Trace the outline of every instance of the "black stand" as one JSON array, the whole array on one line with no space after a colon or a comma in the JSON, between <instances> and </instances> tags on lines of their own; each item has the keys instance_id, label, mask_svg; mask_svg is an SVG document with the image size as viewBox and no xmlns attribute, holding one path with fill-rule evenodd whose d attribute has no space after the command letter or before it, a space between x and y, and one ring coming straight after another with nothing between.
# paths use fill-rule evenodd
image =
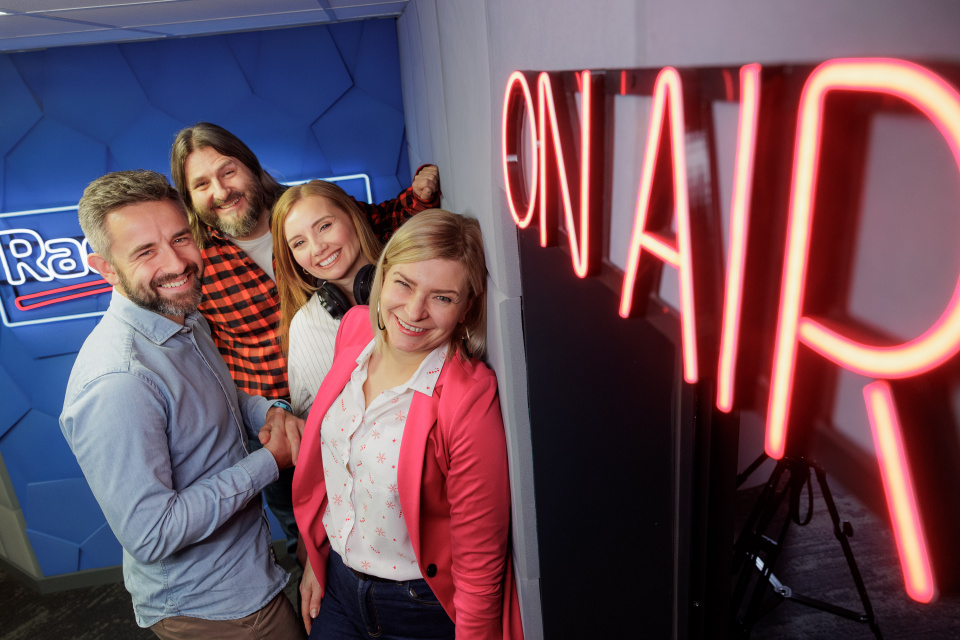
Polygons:
<instances>
[{"instance_id":1,"label":"black stand","mask_svg":"<svg viewBox=\"0 0 960 640\"><path fill-rule=\"evenodd\" d=\"M733 571L737 578L731 601L733 620L731 638L749 638L753 625L763 616L784 600L789 600L867 625L878 640L882 637L861 576L856 564L848 539L853 536L853 526L848 522L842 522L827 484L825 471L810 460L785 458L778 461L735 544ZM840 543L865 611L860 613L819 600L797 594L779 581L773 573L787 531L791 521L800 526L808 525L813 513L813 496L810 473L811 468L815 473L834 526L834 534ZM789 495L790 508L775 540L765 535L783 501ZM766 459L767 455L762 455L736 479L738 488ZM808 512L802 521L799 514L799 503L805 484L808 492ZM769 584L777 600L764 608L763 601ZM787 477L784 487L778 488L785 473ZM747 588L755 575L752 591Z\"/></svg>"}]
</instances>

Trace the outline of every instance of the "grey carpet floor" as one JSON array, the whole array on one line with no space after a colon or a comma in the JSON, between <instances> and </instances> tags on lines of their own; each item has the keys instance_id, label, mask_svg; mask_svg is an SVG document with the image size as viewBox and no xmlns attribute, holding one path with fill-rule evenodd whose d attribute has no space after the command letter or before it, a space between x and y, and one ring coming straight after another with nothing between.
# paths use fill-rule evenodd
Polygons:
<instances>
[{"instance_id":1,"label":"grey carpet floor","mask_svg":"<svg viewBox=\"0 0 960 640\"><path fill-rule=\"evenodd\" d=\"M828 477L828 484L841 520L851 522L854 534L849 541L884 640L960 640L960 593L946 593L930 605L919 604L907 596L893 536L885 520L878 517ZM834 537L832 521L817 483L814 479L814 513L809 525L802 527L790 524L781 554L774 568L774 575L795 593L859 612L864 611L839 541ZM820 639L865 640L875 637L869 626L787 600L767 596L765 604L774 607L753 626L752 640L801 640ZM738 516L744 520L761 493L758 488L739 492L737 502ZM805 493L800 503L800 515L806 515L807 498ZM777 521L782 522L786 512L785 503L777 515Z\"/></svg>"},{"instance_id":2,"label":"grey carpet floor","mask_svg":"<svg viewBox=\"0 0 960 640\"><path fill-rule=\"evenodd\" d=\"M4 640L42 640L51 639L96 640L114 640L144 638L156 638L153 633L136 625L129 595L121 584L108 585L42 595L22 585L0 568L0 638Z\"/></svg>"},{"instance_id":3,"label":"grey carpet floor","mask_svg":"<svg viewBox=\"0 0 960 640\"><path fill-rule=\"evenodd\" d=\"M943 594L935 604L921 605L909 599L904 590L892 534L883 522L840 487L830 483L841 519L852 522L854 535L850 542L885 640L960 640L960 594ZM114 640L156 637L135 625L130 599L122 584L87 588L41 596L0 569L0 640ZM861 611L859 598L816 482L814 482L815 510L810 524L804 527L791 526L774 574L797 593ZM753 640L865 640L875 637L867 626L792 602L768 597L766 603L773 608L756 623L749 638ZM759 497L759 488L738 492L736 507L741 522ZM298 577L296 571L285 593L295 602Z\"/></svg>"},{"instance_id":4,"label":"grey carpet floor","mask_svg":"<svg viewBox=\"0 0 960 640\"><path fill-rule=\"evenodd\" d=\"M39 594L0 569L0 640L132 640L157 638L150 630L138 627L135 621L130 597L122 583L73 590L50 594ZM288 556L277 559L292 575L285 592L295 607L300 574L299 568Z\"/></svg>"}]
</instances>

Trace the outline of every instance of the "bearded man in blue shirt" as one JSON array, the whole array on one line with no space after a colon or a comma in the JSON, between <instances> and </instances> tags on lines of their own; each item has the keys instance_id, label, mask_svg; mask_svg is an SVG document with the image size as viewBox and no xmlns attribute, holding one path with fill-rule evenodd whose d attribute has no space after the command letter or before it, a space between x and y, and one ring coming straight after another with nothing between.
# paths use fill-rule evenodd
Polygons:
<instances>
[{"instance_id":1,"label":"bearded man in blue shirt","mask_svg":"<svg viewBox=\"0 0 960 640\"><path fill-rule=\"evenodd\" d=\"M68 383L60 425L110 526L123 548L124 582L132 597L137 622L162 638L303 638L304 631L283 591L288 576L275 559L259 492L294 462L302 423L277 402L238 391L198 309L204 261L194 241L182 198L162 175L144 170L110 173L88 185L79 204L80 224L93 250L87 262L114 287L109 309L81 348ZM263 449L249 453L248 442L264 424Z\"/></svg>"}]
</instances>

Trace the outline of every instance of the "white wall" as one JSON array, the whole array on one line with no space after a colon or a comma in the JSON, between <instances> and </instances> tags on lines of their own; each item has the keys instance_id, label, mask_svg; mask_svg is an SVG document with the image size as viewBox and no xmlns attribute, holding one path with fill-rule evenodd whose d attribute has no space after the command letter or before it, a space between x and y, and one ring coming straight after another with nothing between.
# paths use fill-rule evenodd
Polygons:
<instances>
[{"instance_id":1,"label":"white wall","mask_svg":"<svg viewBox=\"0 0 960 640\"><path fill-rule=\"evenodd\" d=\"M883 56L960 63L960 4L951 0L815 0L804 2L741 0L595 0L591 2L564 0L411 0L399 23L402 76L411 166L428 161L440 164L445 208L480 218L487 244L490 276L490 362L498 374L510 444L515 502L515 542L528 637L539 638L538 568L523 351L516 232L506 208L500 165L500 114L505 80L514 69L545 70L802 62L809 63L844 56ZM862 231L850 308L903 339L914 337L934 320L949 299L960 268L956 244L960 223L956 210L960 199L956 170L932 126L915 118L878 119L868 168ZM645 124L645 103L641 100L617 111L613 228L631 228ZM844 433L872 455L872 444L859 393L862 383L844 378L834 415ZM717 142L722 202L727 215L732 167L732 135ZM632 121L635 132L627 135L622 121Z\"/></svg>"}]
</instances>

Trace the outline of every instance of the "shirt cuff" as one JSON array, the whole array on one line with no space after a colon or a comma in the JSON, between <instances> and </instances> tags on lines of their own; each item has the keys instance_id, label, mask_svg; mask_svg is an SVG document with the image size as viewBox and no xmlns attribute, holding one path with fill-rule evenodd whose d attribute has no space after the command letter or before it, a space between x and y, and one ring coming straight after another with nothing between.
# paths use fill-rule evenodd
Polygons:
<instances>
[{"instance_id":1,"label":"shirt cuff","mask_svg":"<svg viewBox=\"0 0 960 640\"><path fill-rule=\"evenodd\" d=\"M279 469L273 454L268 450L264 448L253 452L249 455L239 461L238 465L242 468L249 474L255 491L259 492L279 478Z\"/></svg>"}]
</instances>

